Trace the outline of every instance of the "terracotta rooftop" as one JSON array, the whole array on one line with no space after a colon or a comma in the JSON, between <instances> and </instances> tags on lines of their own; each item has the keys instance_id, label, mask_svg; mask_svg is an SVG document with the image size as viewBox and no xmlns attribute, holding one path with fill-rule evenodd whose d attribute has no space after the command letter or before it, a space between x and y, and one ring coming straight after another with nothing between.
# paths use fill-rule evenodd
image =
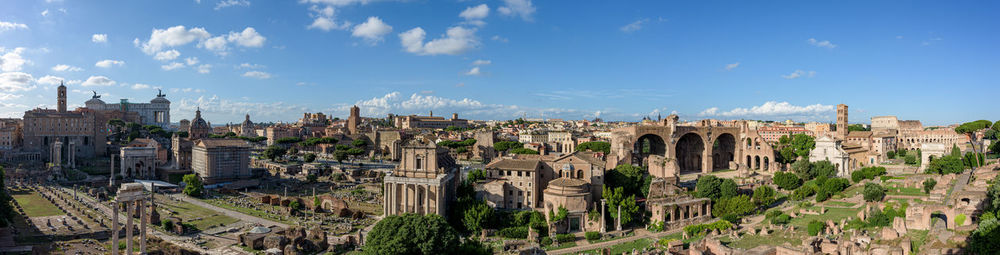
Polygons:
<instances>
[{"instance_id":1,"label":"terracotta rooftop","mask_svg":"<svg viewBox=\"0 0 1000 255\"><path fill-rule=\"evenodd\" d=\"M579 179L575 179L563 177L556 179L549 182L549 186L550 185L565 187L577 187L582 186L588 184L587 182Z\"/></svg>"},{"instance_id":2,"label":"terracotta rooftop","mask_svg":"<svg viewBox=\"0 0 1000 255\"><path fill-rule=\"evenodd\" d=\"M486 168L491 169L517 170L534 171L538 169L538 165L540 164L540 160L524 159L515 159L503 158L492 162L487 165Z\"/></svg>"},{"instance_id":3,"label":"terracotta rooftop","mask_svg":"<svg viewBox=\"0 0 1000 255\"><path fill-rule=\"evenodd\" d=\"M238 139L202 139L198 141L198 146L209 148L220 147L250 147L245 141Z\"/></svg>"}]
</instances>

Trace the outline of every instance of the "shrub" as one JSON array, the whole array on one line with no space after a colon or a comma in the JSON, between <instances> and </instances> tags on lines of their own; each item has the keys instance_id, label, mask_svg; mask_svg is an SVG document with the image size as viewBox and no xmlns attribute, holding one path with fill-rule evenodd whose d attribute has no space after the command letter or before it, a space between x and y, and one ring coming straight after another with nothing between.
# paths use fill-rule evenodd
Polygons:
<instances>
[{"instance_id":1,"label":"shrub","mask_svg":"<svg viewBox=\"0 0 1000 255\"><path fill-rule=\"evenodd\" d=\"M528 228L525 226L520 226L518 227L509 227L501 229L497 232L498 235L505 238L522 239L527 238L528 232Z\"/></svg>"},{"instance_id":2,"label":"shrub","mask_svg":"<svg viewBox=\"0 0 1000 255\"><path fill-rule=\"evenodd\" d=\"M808 233L811 236L816 236L820 234L825 228L826 227L825 223L818 221L814 220L810 222L809 222L807 227Z\"/></svg>"},{"instance_id":3,"label":"shrub","mask_svg":"<svg viewBox=\"0 0 1000 255\"><path fill-rule=\"evenodd\" d=\"M703 224L691 225L684 227L684 231L690 236L695 236L700 235L712 230L724 230L732 228L734 226L728 221L724 220L720 220L712 223Z\"/></svg>"},{"instance_id":4,"label":"shrub","mask_svg":"<svg viewBox=\"0 0 1000 255\"><path fill-rule=\"evenodd\" d=\"M775 200L775 190L769 186L762 186L755 189L753 193L752 200L757 206L764 206L772 204Z\"/></svg>"},{"instance_id":5,"label":"shrub","mask_svg":"<svg viewBox=\"0 0 1000 255\"><path fill-rule=\"evenodd\" d=\"M881 185L872 183L867 183L863 190L863 195L865 200L869 202L880 201L884 198L885 194L885 190Z\"/></svg>"},{"instance_id":6,"label":"shrub","mask_svg":"<svg viewBox=\"0 0 1000 255\"><path fill-rule=\"evenodd\" d=\"M792 195L792 199L797 200L803 200L815 194L816 192L812 187L808 186L801 186L794 191Z\"/></svg>"},{"instance_id":7,"label":"shrub","mask_svg":"<svg viewBox=\"0 0 1000 255\"><path fill-rule=\"evenodd\" d=\"M962 226L967 217L965 214L959 214L955 217L954 222L955 220L955 226Z\"/></svg>"},{"instance_id":8,"label":"shrub","mask_svg":"<svg viewBox=\"0 0 1000 255\"><path fill-rule=\"evenodd\" d=\"M895 152L891 151L887 152L887 158L890 159L894 159L895 157Z\"/></svg>"},{"instance_id":9,"label":"shrub","mask_svg":"<svg viewBox=\"0 0 1000 255\"><path fill-rule=\"evenodd\" d=\"M173 223L171 220L167 219L162 219L159 225L165 229L169 230L173 228Z\"/></svg>"},{"instance_id":10,"label":"shrub","mask_svg":"<svg viewBox=\"0 0 1000 255\"><path fill-rule=\"evenodd\" d=\"M723 216L731 214L735 216L739 216L746 215L753 211L756 207L751 201L750 197L746 195L740 195L730 198L722 198L717 201L713 206L712 211L713 215L723 215Z\"/></svg>"},{"instance_id":11,"label":"shrub","mask_svg":"<svg viewBox=\"0 0 1000 255\"><path fill-rule=\"evenodd\" d=\"M801 186L802 181L796 174L785 172L777 172L774 176L774 183L780 188L786 190L793 190Z\"/></svg>"},{"instance_id":12,"label":"shrub","mask_svg":"<svg viewBox=\"0 0 1000 255\"><path fill-rule=\"evenodd\" d=\"M773 210L769 210L765 213L765 217L768 219L771 219L780 215L784 213L780 210L776 209L771 209Z\"/></svg>"},{"instance_id":13,"label":"shrub","mask_svg":"<svg viewBox=\"0 0 1000 255\"><path fill-rule=\"evenodd\" d=\"M927 178L923 183L923 189L926 194L930 194L928 193L936 186L937 182L937 181L932 178Z\"/></svg>"},{"instance_id":14,"label":"shrub","mask_svg":"<svg viewBox=\"0 0 1000 255\"><path fill-rule=\"evenodd\" d=\"M891 226L894 216L881 210L875 209L868 217L868 226L882 227Z\"/></svg>"},{"instance_id":15,"label":"shrub","mask_svg":"<svg viewBox=\"0 0 1000 255\"><path fill-rule=\"evenodd\" d=\"M918 163L917 159L915 155L906 155L904 159L905 164L912 165L914 165Z\"/></svg>"},{"instance_id":16,"label":"shrub","mask_svg":"<svg viewBox=\"0 0 1000 255\"><path fill-rule=\"evenodd\" d=\"M556 240L561 243L569 242L573 242L577 239L576 238L574 234L566 233L568 234L557 234L556 236Z\"/></svg>"},{"instance_id":17,"label":"shrub","mask_svg":"<svg viewBox=\"0 0 1000 255\"><path fill-rule=\"evenodd\" d=\"M868 167L852 172L851 177L852 181L859 182L864 179L874 179L874 177L879 176L885 175L887 173L885 167Z\"/></svg>"},{"instance_id":18,"label":"shrub","mask_svg":"<svg viewBox=\"0 0 1000 255\"><path fill-rule=\"evenodd\" d=\"M791 219L791 216L786 214L781 214L776 217L772 218L771 221L772 224L780 225L784 225L789 223Z\"/></svg>"},{"instance_id":19,"label":"shrub","mask_svg":"<svg viewBox=\"0 0 1000 255\"><path fill-rule=\"evenodd\" d=\"M547 236L545 236L541 238L540 243L543 246L547 246L552 245L553 242L551 238Z\"/></svg>"},{"instance_id":20,"label":"shrub","mask_svg":"<svg viewBox=\"0 0 1000 255\"><path fill-rule=\"evenodd\" d=\"M585 236L588 241L595 241L600 239L601 238L601 234L598 232L595 231L585 232Z\"/></svg>"}]
</instances>

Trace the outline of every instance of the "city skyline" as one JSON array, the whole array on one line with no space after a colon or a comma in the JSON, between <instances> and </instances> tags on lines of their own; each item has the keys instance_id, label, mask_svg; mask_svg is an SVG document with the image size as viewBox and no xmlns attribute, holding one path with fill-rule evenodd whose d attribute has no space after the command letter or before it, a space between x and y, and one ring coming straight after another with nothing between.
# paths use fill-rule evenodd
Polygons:
<instances>
[{"instance_id":1,"label":"city skyline","mask_svg":"<svg viewBox=\"0 0 1000 255\"><path fill-rule=\"evenodd\" d=\"M988 79L991 70L1000 70L994 60L999 54L988 45L999 37L987 29L998 22L990 16L998 7L993 2L937 3L926 1L905 4L854 2L836 4L781 2L761 4L725 3L641 3L621 5L589 1L573 6L527 0L427 2L305 0L293 2L234 1L118 2L94 3L52 0L10 2L0 13L0 65L0 117L19 117L35 107L55 108L55 87L64 80L69 88L69 108L80 107L96 91L110 104L124 97L133 102L148 102L160 87L172 103L175 120L192 118L197 107L214 123L240 122L246 112L256 121L293 121L304 112L321 112L344 118L350 105L360 105L362 117L383 117L388 113L449 115L454 112L468 119L512 119L516 117L620 120L631 121L675 113L687 120L709 118L814 121L833 122L836 103L851 105L851 123L868 123L871 116L894 115L935 126L998 117L988 106L997 83Z\"/></svg>"}]
</instances>

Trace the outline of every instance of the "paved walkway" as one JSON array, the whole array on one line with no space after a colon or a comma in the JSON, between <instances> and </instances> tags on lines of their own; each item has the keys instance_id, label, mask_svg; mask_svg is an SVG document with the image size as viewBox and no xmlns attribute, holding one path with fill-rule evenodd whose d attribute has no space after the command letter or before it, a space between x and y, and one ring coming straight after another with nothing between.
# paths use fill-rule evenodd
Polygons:
<instances>
[{"instance_id":1,"label":"paved walkway","mask_svg":"<svg viewBox=\"0 0 1000 255\"><path fill-rule=\"evenodd\" d=\"M618 239L599 243L589 244L551 251L547 251L547 254L553 255L566 254L573 254L589 250L592 250L600 248L607 247L619 244L633 241L646 238L654 238L658 240L661 237L682 231L682 229L678 229L655 233L650 232L644 229L636 229L633 236Z\"/></svg>"},{"instance_id":2,"label":"paved walkway","mask_svg":"<svg viewBox=\"0 0 1000 255\"><path fill-rule=\"evenodd\" d=\"M953 205L953 197L956 192L964 190L965 187L968 183L973 170L965 170L962 174L957 177L954 185L946 198L945 203L947 205Z\"/></svg>"},{"instance_id":3,"label":"paved walkway","mask_svg":"<svg viewBox=\"0 0 1000 255\"><path fill-rule=\"evenodd\" d=\"M242 222L259 224L265 226L270 226L275 225L284 228L288 228L287 224L282 223L244 214L240 212L234 211L224 208L218 207L208 203L203 202L203 201L180 194L171 194L170 197L176 198L189 203L208 209L218 212L230 217L236 218Z\"/></svg>"}]
</instances>

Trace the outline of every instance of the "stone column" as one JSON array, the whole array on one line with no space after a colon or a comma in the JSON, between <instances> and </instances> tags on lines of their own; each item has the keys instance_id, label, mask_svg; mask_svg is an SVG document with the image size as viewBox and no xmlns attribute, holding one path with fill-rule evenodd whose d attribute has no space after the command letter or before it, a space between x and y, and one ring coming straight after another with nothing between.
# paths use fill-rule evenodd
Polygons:
<instances>
[{"instance_id":1,"label":"stone column","mask_svg":"<svg viewBox=\"0 0 1000 255\"><path fill-rule=\"evenodd\" d=\"M119 208L118 207L118 203L113 201L111 202L112 216L112 244L111 242L112 255L118 255L118 239L119 235L118 212Z\"/></svg>"},{"instance_id":2,"label":"stone column","mask_svg":"<svg viewBox=\"0 0 1000 255\"><path fill-rule=\"evenodd\" d=\"M601 210L600 227L601 225L600 231L603 235L604 234L608 231L606 230L605 215L605 207L606 199L601 199Z\"/></svg>"},{"instance_id":3,"label":"stone column","mask_svg":"<svg viewBox=\"0 0 1000 255\"><path fill-rule=\"evenodd\" d=\"M434 213L437 214L441 214L440 208L442 204L441 199L441 195L440 197L441 190L440 186L435 186L434 195Z\"/></svg>"},{"instance_id":4,"label":"stone column","mask_svg":"<svg viewBox=\"0 0 1000 255\"><path fill-rule=\"evenodd\" d=\"M133 244L133 220L132 213L134 209L134 201L126 202L126 208L127 212L126 215L127 219L126 228L126 254L132 254Z\"/></svg>"},{"instance_id":5,"label":"stone column","mask_svg":"<svg viewBox=\"0 0 1000 255\"><path fill-rule=\"evenodd\" d=\"M146 206L143 200L138 200L140 217L140 254L146 254L146 226L149 219L145 209Z\"/></svg>"},{"instance_id":6,"label":"stone column","mask_svg":"<svg viewBox=\"0 0 1000 255\"><path fill-rule=\"evenodd\" d=\"M704 143L705 149L703 152L702 159L702 173L707 174L711 173L713 171L714 165L713 167L712 149L711 140L707 141L709 142Z\"/></svg>"},{"instance_id":7,"label":"stone column","mask_svg":"<svg viewBox=\"0 0 1000 255\"><path fill-rule=\"evenodd\" d=\"M383 199L384 197L383 207L384 215L382 216L386 216L390 215L389 212L389 188L391 184L385 183L383 189L384 187L384 192Z\"/></svg>"},{"instance_id":8,"label":"stone column","mask_svg":"<svg viewBox=\"0 0 1000 255\"><path fill-rule=\"evenodd\" d=\"M402 206L403 208L402 213L406 213L409 212L409 206L410 200L409 202L410 197L409 190L409 184L404 184L402 185L403 191L402 190L403 195Z\"/></svg>"},{"instance_id":9,"label":"stone column","mask_svg":"<svg viewBox=\"0 0 1000 255\"><path fill-rule=\"evenodd\" d=\"M424 198L425 199L424 206L424 214L426 215L430 214L430 185L425 185L425 189Z\"/></svg>"},{"instance_id":10,"label":"stone column","mask_svg":"<svg viewBox=\"0 0 1000 255\"><path fill-rule=\"evenodd\" d=\"M703 203L707 204L707 211L706 215L711 215L712 210L712 206L710 202L705 202Z\"/></svg>"},{"instance_id":11,"label":"stone column","mask_svg":"<svg viewBox=\"0 0 1000 255\"><path fill-rule=\"evenodd\" d=\"M618 205L617 215L616 222L616 231L620 231L622 230L621 221L621 205Z\"/></svg>"}]
</instances>

